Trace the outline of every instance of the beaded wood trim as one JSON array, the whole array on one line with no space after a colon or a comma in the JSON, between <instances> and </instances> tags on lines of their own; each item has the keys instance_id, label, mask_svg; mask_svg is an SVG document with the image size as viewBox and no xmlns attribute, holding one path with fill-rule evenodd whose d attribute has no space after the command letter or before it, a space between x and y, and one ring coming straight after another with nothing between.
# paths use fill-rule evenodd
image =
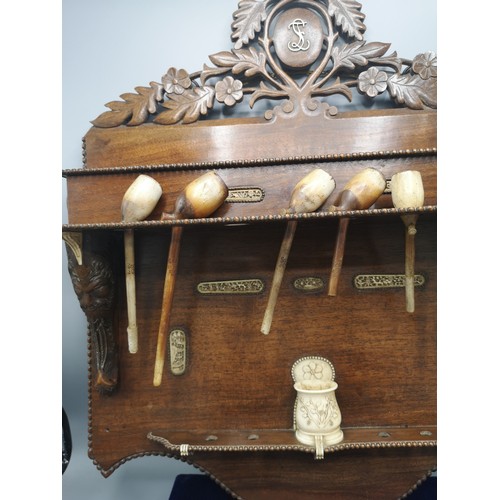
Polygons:
<instances>
[{"instance_id":1,"label":"beaded wood trim","mask_svg":"<svg viewBox=\"0 0 500 500\"><path fill-rule=\"evenodd\" d=\"M242 500L244 499L231 490L222 482L216 477L208 471L199 465L177 454L173 454L165 452L149 451L131 455L121 460L109 469L105 470L100 466L96 460L92 460L94 465L104 477L108 477L122 465L134 459L145 457L156 456L174 459L188 464L201 472L212 480L218 485L227 493L237 500ZM402 500L412 493L430 477L435 472L436 468L430 470L421 478L404 494L397 500ZM93 456L89 455L91 459Z\"/></svg>"},{"instance_id":2,"label":"beaded wood trim","mask_svg":"<svg viewBox=\"0 0 500 500\"><path fill-rule=\"evenodd\" d=\"M399 209L394 208L365 210L355 210L345 211L341 210L334 212L320 212L277 215L248 216L234 217L222 217L191 219L165 220L159 221L144 221L132 223L106 223L84 224L66 224L62 226L62 231L65 232L91 230L113 230L136 229L149 229L183 225L196 225L201 224L205 225L267 222L314 219L379 216L412 214L437 213L437 205L422 206L424 207Z\"/></svg>"},{"instance_id":3,"label":"beaded wood trim","mask_svg":"<svg viewBox=\"0 0 500 500\"><path fill-rule=\"evenodd\" d=\"M216 446L204 445L200 446L178 445L174 445L165 438L148 433L148 439L162 444L168 451L168 453L174 453L174 458L184 461L193 465L201 471L209 476L227 492L236 499L241 500L243 499L234 493L215 477L187 459L189 451L220 452L250 452L296 451L314 454L315 452L314 448L301 445L279 445L267 446L263 445L221 446ZM437 447L437 440L430 441L403 441L368 443L343 443L325 448L325 452L332 452L351 450L393 448L422 447ZM402 500L412 493L424 482L430 477L437 468L433 467L406 492L397 500Z\"/></svg>"},{"instance_id":4,"label":"beaded wood trim","mask_svg":"<svg viewBox=\"0 0 500 500\"><path fill-rule=\"evenodd\" d=\"M370 160L390 158L399 158L419 156L437 156L437 148L421 148L417 149L393 150L350 153L344 153L282 158L269 158L246 160L226 160L211 162L176 163L170 164L124 166L97 168L86 168L86 154L84 154L84 162L85 168L71 169L66 169L61 172L64 178L75 176L119 174L129 173L146 172L208 169L225 168L258 167L265 166L288 165L327 162L336 162L360 160Z\"/></svg>"},{"instance_id":5,"label":"beaded wood trim","mask_svg":"<svg viewBox=\"0 0 500 500\"><path fill-rule=\"evenodd\" d=\"M150 440L160 443L170 452L177 452L186 457L191 452L197 451L202 452L257 452L296 451L314 454L315 450L314 447L298 444L260 445L195 445L183 444L179 445L171 443L168 439L155 435L150 432L147 436ZM353 443L341 443L327 447L325 447L325 452L334 452L350 450L380 449L387 448L429 447L437 447L437 440L397 440L393 441L359 442Z\"/></svg>"}]
</instances>

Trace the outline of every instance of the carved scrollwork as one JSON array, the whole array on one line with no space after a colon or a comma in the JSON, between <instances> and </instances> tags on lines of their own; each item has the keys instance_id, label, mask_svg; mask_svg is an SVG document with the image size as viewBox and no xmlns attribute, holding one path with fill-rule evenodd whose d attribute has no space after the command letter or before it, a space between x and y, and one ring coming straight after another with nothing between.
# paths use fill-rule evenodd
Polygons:
<instances>
[{"instance_id":1,"label":"carved scrollwork","mask_svg":"<svg viewBox=\"0 0 500 500\"><path fill-rule=\"evenodd\" d=\"M189 74L185 69L169 68L159 83L151 82L149 87L136 87L136 93L121 94L122 101L114 101L105 105L111 110L103 113L92 122L95 127L114 127L120 125L138 125L150 119L159 124L193 123L209 113L217 103L230 107L243 100L244 94L249 96L248 105L252 108L259 99L283 101L279 106L265 114L267 120L277 116L290 117L300 113L309 115L322 113L328 118L337 115L337 108L324 98L340 94L352 102L352 88L371 98L386 93L398 104L413 109L437 108L437 58L434 52L419 53L413 60L403 59L394 52L388 55L389 43L364 41L365 16L361 11L362 5L354 0L241 0L233 16L232 31L233 49L208 56L212 66L204 65L202 71Z\"/></svg>"}]
</instances>

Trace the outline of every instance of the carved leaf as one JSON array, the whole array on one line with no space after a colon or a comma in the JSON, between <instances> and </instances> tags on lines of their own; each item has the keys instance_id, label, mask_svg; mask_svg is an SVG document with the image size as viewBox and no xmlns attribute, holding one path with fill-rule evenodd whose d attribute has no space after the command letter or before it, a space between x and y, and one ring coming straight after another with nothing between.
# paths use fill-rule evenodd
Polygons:
<instances>
[{"instance_id":1,"label":"carved leaf","mask_svg":"<svg viewBox=\"0 0 500 500\"><path fill-rule=\"evenodd\" d=\"M229 51L223 51L216 54L209 56L210 61L217 66L222 67L232 68L236 64L237 64L239 60L233 52Z\"/></svg>"},{"instance_id":2,"label":"carved leaf","mask_svg":"<svg viewBox=\"0 0 500 500\"><path fill-rule=\"evenodd\" d=\"M398 73L401 73L402 67L402 60L398 57L397 52L393 52L393 53L386 57L374 58L370 59L370 63L394 68Z\"/></svg>"},{"instance_id":3,"label":"carved leaf","mask_svg":"<svg viewBox=\"0 0 500 500\"><path fill-rule=\"evenodd\" d=\"M260 82L260 88L253 93L251 98L249 102L249 107L252 109L256 101L262 98L268 98L275 99L282 98L287 96L286 92L276 90L268 86L264 82Z\"/></svg>"},{"instance_id":4,"label":"carved leaf","mask_svg":"<svg viewBox=\"0 0 500 500\"><path fill-rule=\"evenodd\" d=\"M169 99L162 104L168 110L159 114L154 120L155 123L167 125L175 124L182 120L186 124L196 122L200 117L200 115L206 115L209 109L213 107L215 92L214 88L209 86L204 86L186 90L182 95L170 94Z\"/></svg>"},{"instance_id":5,"label":"carved leaf","mask_svg":"<svg viewBox=\"0 0 500 500\"><path fill-rule=\"evenodd\" d=\"M341 28L343 32L361 41L363 38L362 32L366 31L366 27L363 23L365 16L360 10L362 6L360 3L354 0L328 0L328 14L333 17L336 25Z\"/></svg>"},{"instance_id":6,"label":"carved leaf","mask_svg":"<svg viewBox=\"0 0 500 500\"><path fill-rule=\"evenodd\" d=\"M206 81L211 78L228 72L232 68L226 67L218 68L214 68L210 67L204 63L203 70L200 75L200 81L202 85L205 85Z\"/></svg>"},{"instance_id":7,"label":"carved leaf","mask_svg":"<svg viewBox=\"0 0 500 500\"><path fill-rule=\"evenodd\" d=\"M348 86L345 85L340 82L340 78L338 77L334 84L329 87L325 87L314 91L314 95L325 95L342 94L350 101L352 101L352 93Z\"/></svg>"},{"instance_id":8,"label":"carved leaf","mask_svg":"<svg viewBox=\"0 0 500 500\"><path fill-rule=\"evenodd\" d=\"M377 42L367 43L363 41L360 41L345 45L342 48L336 47L332 50L332 57L335 69L342 67L353 69L357 66L366 66L371 58L378 58L384 55L390 46L390 44Z\"/></svg>"},{"instance_id":9,"label":"carved leaf","mask_svg":"<svg viewBox=\"0 0 500 500\"><path fill-rule=\"evenodd\" d=\"M116 127L123 124L129 119L132 114L131 106L127 103L122 101L113 101L104 105L112 110L111 111L107 111L98 116L95 120L90 122L95 126L101 128L107 128Z\"/></svg>"},{"instance_id":10,"label":"carved leaf","mask_svg":"<svg viewBox=\"0 0 500 500\"><path fill-rule=\"evenodd\" d=\"M233 30L232 39L236 40L235 49L239 49L244 45L248 44L250 40L254 39L256 33L260 32L262 26L262 22L266 19L267 15L266 10L266 6L269 0L241 0L238 5L238 9L233 15L234 21L231 26Z\"/></svg>"},{"instance_id":11,"label":"carved leaf","mask_svg":"<svg viewBox=\"0 0 500 500\"><path fill-rule=\"evenodd\" d=\"M157 110L157 102L161 101L163 96L163 89L162 85L151 81L151 87L138 87L134 89L144 98L142 100L138 99L134 108L131 119L128 123L129 126L143 124L147 119L149 114L154 114Z\"/></svg>"},{"instance_id":12,"label":"carved leaf","mask_svg":"<svg viewBox=\"0 0 500 500\"><path fill-rule=\"evenodd\" d=\"M240 73L244 71L245 72L245 76L250 77L256 74L261 73L265 70L266 58L264 53L256 50L256 49L252 47L247 50L243 49L234 51L240 60L240 61L237 65L233 67L233 73L236 74Z\"/></svg>"},{"instance_id":13,"label":"carved leaf","mask_svg":"<svg viewBox=\"0 0 500 500\"><path fill-rule=\"evenodd\" d=\"M407 75L393 74L388 80L388 86L391 96L400 104L404 104L412 109L424 109L424 105L433 108L437 108L437 78L431 78L424 80L418 75L405 74Z\"/></svg>"},{"instance_id":14,"label":"carved leaf","mask_svg":"<svg viewBox=\"0 0 500 500\"><path fill-rule=\"evenodd\" d=\"M101 128L109 128L118 126L123 124L128 120L127 125L132 126L140 125L146 121L150 113L153 114L157 112L157 102L161 101L163 97L163 88L161 84L155 82L151 82L149 87L135 87L136 93L126 93L119 96L124 101L113 101L104 105L112 110L104 112L91 122L95 126Z\"/></svg>"},{"instance_id":15,"label":"carved leaf","mask_svg":"<svg viewBox=\"0 0 500 500\"><path fill-rule=\"evenodd\" d=\"M264 53L255 49L253 46L252 48L220 52L209 57L212 62L217 66L222 67L231 67L234 74L238 74L244 71L245 77L250 77L260 73L264 73L265 71L266 57Z\"/></svg>"}]
</instances>

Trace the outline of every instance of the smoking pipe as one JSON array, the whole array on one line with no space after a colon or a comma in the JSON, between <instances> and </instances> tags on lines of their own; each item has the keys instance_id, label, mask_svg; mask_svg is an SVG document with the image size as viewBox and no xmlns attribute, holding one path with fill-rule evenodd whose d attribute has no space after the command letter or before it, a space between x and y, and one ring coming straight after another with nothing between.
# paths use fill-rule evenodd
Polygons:
<instances>
[{"instance_id":1,"label":"smoking pipe","mask_svg":"<svg viewBox=\"0 0 500 500\"><path fill-rule=\"evenodd\" d=\"M335 182L331 175L321 169L315 169L299 181L293 190L289 204L286 213L292 214L296 213L313 212L321 206L335 189ZM269 334L279 291L283 277L294 236L297 225L297 220L287 222L286 230L282 242L273 277L270 293L261 328L261 333L266 335Z\"/></svg>"},{"instance_id":2,"label":"smoking pipe","mask_svg":"<svg viewBox=\"0 0 500 500\"><path fill-rule=\"evenodd\" d=\"M173 214L163 214L162 220L173 220L199 218L207 217L220 207L228 195L228 187L215 171L211 171L194 180L186 186L176 200ZM165 356L167 333L169 324L179 257L180 244L183 226L173 226L171 236L163 294L162 309L158 334L153 383L157 387L161 385Z\"/></svg>"},{"instance_id":3,"label":"smoking pipe","mask_svg":"<svg viewBox=\"0 0 500 500\"><path fill-rule=\"evenodd\" d=\"M330 211L344 210L363 210L369 208L380 196L384 192L386 185L385 177L376 169L369 167L356 174L347 182L339 196L337 204L329 208ZM334 252L329 283L328 295L336 297L342 265L344 253L347 230L349 222L349 217L341 217L339 221L339 225Z\"/></svg>"},{"instance_id":4,"label":"smoking pipe","mask_svg":"<svg viewBox=\"0 0 500 500\"><path fill-rule=\"evenodd\" d=\"M162 194L162 189L159 183L151 177L141 174L135 180L128 188L123 197L121 206L122 222L128 223L140 221L146 219L154 209L158 202ZM138 349L138 332L136 316L136 295L135 272L134 233L132 229L125 229L124 236L125 268L128 321L127 329L129 353L136 353Z\"/></svg>"},{"instance_id":5,"label":"smoking pipe","mask_svg":"<svg viewBox=\"0 0 500 500\"><path fill-rule=\"evenodd\" d=\"M424 202L424 190L421 175L419 171L412 171L408 170L393 175L391 181L392 200L395 208L415 208L423 206ZM418 214L406 214L401 216L406 227L405 240L405 284L406 310L411 313L415 311L414 288L415 243L416 225Z\"/></svg>"}]
</instances>

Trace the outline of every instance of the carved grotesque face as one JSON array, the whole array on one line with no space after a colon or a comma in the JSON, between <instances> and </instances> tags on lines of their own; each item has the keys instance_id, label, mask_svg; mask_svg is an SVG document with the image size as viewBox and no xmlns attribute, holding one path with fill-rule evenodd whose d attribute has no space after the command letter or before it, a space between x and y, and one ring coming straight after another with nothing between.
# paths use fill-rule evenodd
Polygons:
<instances>
[{"instance_id":1,"label":"carved grotesque face","mask_svg":"<svg viewBox=\"0 0 500 500\"><path fill-rule=\"evenodd\" d=\"M68 266L74 289L82 309L88 317L94 317L101 316L111 310L113 301L113 275L108 265L98 258L93 258L89 266L80 266L70 258Z\"/></svg>"}]
</instances>

